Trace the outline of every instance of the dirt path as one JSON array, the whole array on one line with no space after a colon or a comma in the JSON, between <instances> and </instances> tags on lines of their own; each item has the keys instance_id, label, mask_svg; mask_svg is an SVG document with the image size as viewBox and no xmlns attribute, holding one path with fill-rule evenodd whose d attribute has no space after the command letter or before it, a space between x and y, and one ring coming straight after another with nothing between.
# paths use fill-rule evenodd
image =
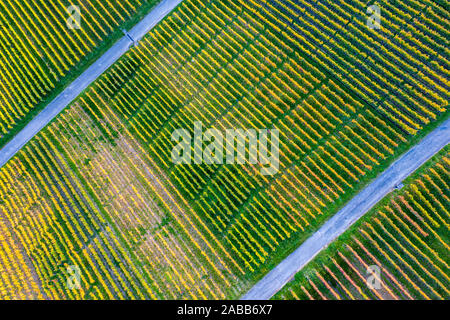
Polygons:
<instances>
[{"instance_id":1,"label":"dirt path","mask_svg":"<svg viewBox=\"0 0 450 320\"><path fill-rule=\"evenodd\" d=\"M450 118L428 134L425 138L403 155L350 201L318 230L292 253L273 269L244 295L241 299L246 300L264 300L269 299L275 294L300 270L319 253L373 207L379 201L411 174L450 142Z\"/></svg>"}]
</instances>

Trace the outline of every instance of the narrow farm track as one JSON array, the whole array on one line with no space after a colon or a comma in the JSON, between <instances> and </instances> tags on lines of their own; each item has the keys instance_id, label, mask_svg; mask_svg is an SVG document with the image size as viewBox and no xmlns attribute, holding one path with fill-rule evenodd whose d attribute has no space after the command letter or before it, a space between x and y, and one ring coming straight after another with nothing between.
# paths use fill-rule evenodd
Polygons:
<instances>
[{"instance_id":1,"label":"narrow farm track","mask_svg":"<svg viewBox=\"0 0 450 320\"><path fill-rule=\"evenodd\" d=\"M405 179L450 142L450 119L447 120L431 132L426 137L397 160L377 178L352 199L351 201L331 218L327 222L292 253L273 269L244 295L241 299L246 300L264 300L269 299L275 294L300 270L322 250L326 247L373 207L379 201L390 192Z\"/></svg>"},{"instance_id":2,"label":"narrow farm track","mask_svg":"<svg viewBox=\"0 0 450 320\"><path fill-rule=\"evenodd\" d=\"M114 63L128 50L133 43L127 35L125 35L97 60L64 90L51 102L32 120L7 144L0 150L0 168L4 166L16 153L66 107L94 81ZM179 4L183 1L181 0L162 0L157 6L136 25L131 29L128 33L136 43Z\"/></svg>"}]
</instances>

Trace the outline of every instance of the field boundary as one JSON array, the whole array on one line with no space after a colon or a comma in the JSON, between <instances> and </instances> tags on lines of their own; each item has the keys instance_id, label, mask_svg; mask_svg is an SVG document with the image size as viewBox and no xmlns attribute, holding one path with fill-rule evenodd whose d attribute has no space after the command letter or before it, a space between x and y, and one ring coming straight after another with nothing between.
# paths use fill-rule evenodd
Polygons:
<instances>
[{"instance_id":1,"label":"field boundary","mask_svg":"<svg viewBox=\"0 0 450 320\"><path fill-rule=\"evenodd\" d=\"M267 274L242 297L243 300L267 300L277 293L288 281L320 252L344 232L405 179L448 144L450 143L450 119L448 119L432 131L418 143L401 156L373 181L353 198L340 210L334 215L318 230Z\"/></svg>"},{"instance_id":2,"label":"field boundary","mask_svg":"<svg viewBox=\"0 0 450 320\"><path fill-rule=\"evenodd\" d=\"M177 6L183 1L181 0L162 0L159 4L129 31L127 32L134 41L133 43L126 34L121 38L66 88L53 100L35 117L0 150L0 168L4 166L20 149L48 124L89 86L93 82L123 55L134 44L135 44L158 23L164 18Z\"/></svg>"}]
</instances>

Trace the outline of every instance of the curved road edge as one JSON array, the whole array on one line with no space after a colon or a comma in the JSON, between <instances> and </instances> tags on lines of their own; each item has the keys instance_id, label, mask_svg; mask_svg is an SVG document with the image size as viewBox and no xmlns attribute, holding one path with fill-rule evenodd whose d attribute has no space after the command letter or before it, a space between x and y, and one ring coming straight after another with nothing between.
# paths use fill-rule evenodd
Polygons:
<instances>
[{"instance_id":1,"label":"curved road edge","mask_svg":"<svg viewBox=\"0 0 450 320\"><path fill-rule=\"evenodd\" d=\"M288 281L320 252L345 231L405 179L450 142L450 118L431 132L416 145L400 157L389 167L351 200L339 211L323 224L321 228L305 241L292 253L266 275L243 296L241 300L268 300L280 290Z\"/></svg>"},{"instance_id":2,"label":"curved road edge","mask_svg":"<svg viewBox=\"0 0 450 320\"><path fill-rule=\"evenodd\" d=\"M0 168L4 166L14 155L55 117L62 111L93 82L123 55L127 52L131 45L136 43L179 4L183 1L181 0L162 0L138 23L97 60L89 67L54 99L16 135L0 150ZM130 35L132 39L127 36Z\"/></svg>"}]
</instances>

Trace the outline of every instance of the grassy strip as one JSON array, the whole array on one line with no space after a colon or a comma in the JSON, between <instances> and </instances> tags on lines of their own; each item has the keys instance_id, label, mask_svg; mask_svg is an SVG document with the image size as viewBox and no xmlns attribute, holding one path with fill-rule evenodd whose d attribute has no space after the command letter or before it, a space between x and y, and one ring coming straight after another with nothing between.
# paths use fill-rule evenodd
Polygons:
<instances>
[{"instance_id":1,"label":"grassy strip","mask_svg":"<svg viewBox=\"0 0 450 320\"><path fill-rule=\"evenodd\" d=\"M4 146L19 132L53 100L67 87L101 56L119 39L123 37L122 29L130 30L135 25L152 10L159 1L160 0L151 0L143 4L131 18L116 27L114 31L110 34L108 38L102 41L101 46L96 48L88 54L59 81L55 83L55 87L46 97L30 110L28 114L22 119L7 133L0 139L0 149Z\"/></svg>"},{"instance_id":2,"label":"grassy strip","mask_svg":"<svg viewBox=\"0 0 450 320\"><path fill-rule=\"evenodd\" d=\"M357 234L357 230L366 223L371 221L374 216L385 206L389 204L390 200L403 193L406 188L418 178L428 169L432 167L442 159L442 157L450 151L450 146L448 145L439 152L419 168L411 175L404 180L404 187L400 190L394 190L381 200L362 217L326 248L323 250L299 272L298 272L290 283L301 283L307 287L307 283L303 283L304 278L301 276L311 273L314 269L319 270L321 265L329 265L329 257L339 250L343 249L346 244L351 243L351 239L353 235ZM277 293L272 299L280 299L285 292L286 294L289 284L287 284L284 288Z\"/></svg>"},{"instance_id":3,"label":"grassy strip","mask_svg":"<svg viewBox=\"0 0 450 320\"><path fill-rule=\"evenodd\" d=\"M393 155L386 160L375 170L370 171L355 187L353 193L348 193L341 197L331 206L327 207L327 210L318 219L313 220L309 228L300 234L297 238L293 237L288 240L279 246L276 254L271 255L257 273L252 274L248 274L248 279L250 283L255 283L260 280L263 276L281 262L286 257L291 253L306 240L316 231L332 216L342 208L350 200L359 192L372 182L375 178L391 165L394 161L425 137L428 133L432 131L443 122L447 119L450 112L446 112L446 116L441 117L438 121L432 123L421 131L415 136L410 139L407 143L400 145ZM247 290L252 287L248 285ZM352 228L348 230L353 230L353 226Z\"/></svg>"}]
</instances>

